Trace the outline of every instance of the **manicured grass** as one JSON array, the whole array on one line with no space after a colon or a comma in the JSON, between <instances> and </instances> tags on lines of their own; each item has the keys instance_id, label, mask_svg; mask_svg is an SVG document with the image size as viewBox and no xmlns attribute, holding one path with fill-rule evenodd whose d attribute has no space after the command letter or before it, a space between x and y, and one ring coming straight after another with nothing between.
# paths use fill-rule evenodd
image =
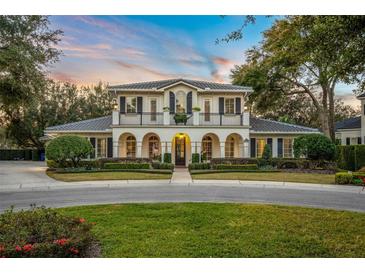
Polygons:
<instances>
[{"instance_id":1,"label":"manicured grass","mask_svg":"<svg viewBox=\"0 0 365 274\"><path fill-rule=\"evenodd\" d=\"M85 218L89 221L97 223L93 229L101 243L103 257L110 257L365 257L365 214L359 213L285 206L238 204L188 203L165 203L160 204L127 204L78 207L59 209L67 214Z\"/></svg>"},{"instance_id":2,"label":"manicured grass","mask_svg":"<svg viewBox=\"0 0 365 274\"><path fill-rule=\"evenodd\" d=\"M149 179L147 180L160 179L170 179L171 174L167 174L145 173L139 173L138 171L134 172L104 172L82 173L58 173L47 171L47 175L57 180L61 181L70 182L83 181L106 180L142 180Z\"/></svg>"},{"instance_id":3,"label":"manicured grass","mask_svg":"<svg viewBox=\"0 0 365 274\"><path fill-rule=\"evenodd\" d=\"M246 180L269 181L279 181L307 183L330 184L334 183L335 179L335 175L333 174L294 173L282 172L262 173L258 172L227 172L223 173L219 173L199 174L192 174L192 179L204 179L227 180Z\"/></svg>"}]
</instances>

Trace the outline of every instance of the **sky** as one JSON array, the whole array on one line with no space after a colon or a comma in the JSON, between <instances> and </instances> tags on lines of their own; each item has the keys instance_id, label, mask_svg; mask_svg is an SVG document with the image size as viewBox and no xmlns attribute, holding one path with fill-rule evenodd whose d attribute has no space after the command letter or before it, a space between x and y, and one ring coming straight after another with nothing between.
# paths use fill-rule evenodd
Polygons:
<instances>
[{"instance_id":1,"label":"sky","mask_svg":"<svg viewBox=\"0 0 365 274\"><path fill-rule=\"evenodd\" d=\"M110 85L146 81L174 78L185 78L230 83L230 69L244 62L244 54L247 49L258 44L262 37L262 32L270 27L274 21L275 17L258 16L255 24L247 26L244 31L244 38L235 42L215 44L215 40L223 37L228 33L240 27L244 18L243 16L228 16L224 17L212 15L213 16L50 16L51 28L61 29L64 34L58 47L63 51L60 61L50 67L50 75L53 79L70 82L80 85L93 85L101 81ZM352 88L344 85L339 85L336 93L345 100L345 102L356 106L358 103L352 94Z\"/></svg>"}]
</instances>

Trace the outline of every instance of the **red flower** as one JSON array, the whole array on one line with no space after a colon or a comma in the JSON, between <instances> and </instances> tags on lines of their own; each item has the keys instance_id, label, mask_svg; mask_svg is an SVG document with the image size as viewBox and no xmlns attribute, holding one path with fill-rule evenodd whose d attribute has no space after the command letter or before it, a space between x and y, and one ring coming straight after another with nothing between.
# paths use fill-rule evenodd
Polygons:
<instances>
[{"instance_id":1,"label":"red flower","mask_svg":"<svg viewBox=\"0 0 365 274\"><path fill-rule=\"evenodd\" d=\"M15 248L16 251L19 252L23 249L21 247L17 245Z\"/></svg>"},{"instance_id":2,"label":"red flower","mask_svg":"<svg viewBox=\"0 0 365 274\"><path fill-rule=\"evenodd\" d=\"M32 250L33 249L33 245L32 244L28 244L23 246L23 250L24 252L28 252Z\"/></svg>"},{"instance_id":3,"label":"red flower","mask_svg":"<svg viewBox=\"0 0 365 274\"><path fill-rule=\"evenodd\" d=\"M5 251L5 246L1 245L0 246L0 253Z\"/></svg>"},{"instance_id":4,"label":"red flower","mask_svg":"<svg viewBox=\"0 0 365 274\"><path fill-rule=\"evenodd\" d=\"M79 253L79 250L73 247L72 247L69 249L71 253L75 254L75 255Z\"/></svg>"},{"instance_id":5,"label":"red flower","mask_svg":"<svg viewBox=\"0 0 365 274\"><path fill-rule=\"evenodd\" d=\"M79 221L79 223L84 223L86 220L84 218L80 218Z\"/></svg>"},{"instance_id":6,"label":"red flower","mask_svg":"<svg viewBox=\"0 0 365 274\"><path fill-rule=\"evenodd\" d=\"M64 238L56 240L53 242L58 245L63 246L67 243L68 243L68 239Z\"/></svg>"}]
</instances>

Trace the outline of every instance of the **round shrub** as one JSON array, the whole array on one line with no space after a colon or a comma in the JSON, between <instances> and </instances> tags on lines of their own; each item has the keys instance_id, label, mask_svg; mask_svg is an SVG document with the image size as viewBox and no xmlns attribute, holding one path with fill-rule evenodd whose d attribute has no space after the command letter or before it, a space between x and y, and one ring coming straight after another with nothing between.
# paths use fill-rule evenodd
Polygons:
<instances>
[{"instance_id":1,"label":"round shrub","mask_svg":"<svg viewBox=\"0 0 365 274\"><path fill-rule=\"evenodd\" d=\"M97 242L94 236L91 232L92 224L86 221L85 219L66 216L52 209L47 209L43 207L32 207L30 210L15 212L11 209L0 215L0 257L14 258L29 257L37 257L41 258L50 257L56 258L83 257L90 257L99 256L99 250Z\"/></svg>"},{"instance_id":2,"label":"round shrub","mask_svg":"<svg viewBox=\"0 0 365 274\"><path fill-rule=\"evenodd\" d=\"M90 142L86 138L78 136L68 135L60 136L50 141L46 147L46 154L47 160L52 160L59 164L60 167L64 167L66 161L71 160L74 167L78 167L79 162L82 158L86 158L93 152L93 148Z\"/></svg>"},{"instance_id":3,"label":"round shrub","mask_svg":"<svg viewBox=\"0 0 365 274\"><path fill-rule=\"evenodd\" d=\"M338 172L340 173L336 173L335 178L335 183L338 184L352 184L353 180L353 175L349 173L345 172Z\"/></svg>"},{"instance_id":4,"label":"round shrub","mask_svg":"<svg viewBox=\"0 0 365 274\"><path fill-rule=\"evenodd\" d=\"M309 159L314 160L330 160L328 161L334 160L336 153L336 147L334 143L327 137L321 134L310 134L306 135L300 136L294 139L294 154L296 158L303 156Z\"/></svg>"}]
</instances>

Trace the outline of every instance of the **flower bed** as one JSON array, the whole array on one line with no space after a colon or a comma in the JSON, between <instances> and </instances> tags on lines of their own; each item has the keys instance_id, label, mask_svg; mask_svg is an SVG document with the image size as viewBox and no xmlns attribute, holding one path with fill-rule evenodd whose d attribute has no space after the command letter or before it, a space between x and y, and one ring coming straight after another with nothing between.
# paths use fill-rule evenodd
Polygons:
<instances>
[{"instance_id":1,"label":"flower bed","mask_svg":"<svg viewBox=\"0 0 365 274\"><path fill-rule=\"evenodd\" d=\"M352 172L354 173L348 172L337 172L335 176L335 183L338 184L345 184L364 185L365 187L365 173L359 172Z\"/></svg>"},{"instance_id":2,"label":"flower bed","mask_svg":"<svg viewBox=\"0 0 365 274\"><path fill-rule=\"evenodd\" d=\"M62 215L51 209L32 207L30 210L15 212L11 209L0 215L0 258L9 257L15 258L30 257L40 257L38 258L53 257L57 258L64 257L95 257L100 255L99 247L96 240L91 232L92 224L81 218L74 218Z\"/></svg>"}]
</instances>

